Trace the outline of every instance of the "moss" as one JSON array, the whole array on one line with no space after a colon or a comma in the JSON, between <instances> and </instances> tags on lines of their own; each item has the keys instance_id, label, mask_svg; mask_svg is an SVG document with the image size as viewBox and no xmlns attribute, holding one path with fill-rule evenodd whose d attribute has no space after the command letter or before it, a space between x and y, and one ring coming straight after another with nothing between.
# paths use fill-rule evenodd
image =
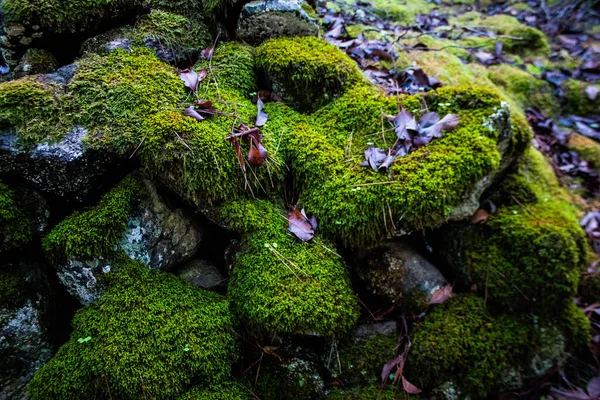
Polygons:
<instances>
[{"instance_id":1,"label":"moss","mask_svg":"<svg viewBox=\"0 0 600 400\"><path fill-rule=\"evenodd\" d=\"M588 85L589 86L593 84L585 82L571 79L565 81L563 85L565 104L567 111L579 115L584 115L596 113L600 107L600 95L594 101L590 100L585 91ZM600 90L600 85L592 85L595 86Z\"/></svg>"},{"instance_id":2,"label":"moss","mask_svg":"<svg viewBox=\"0 0 600 400\"><path fill-rule=\"evenodd\" d=\"M377 15L383 18L392 20L397 23L409 25L413 24L416 17L420 14L426 14L434 7L425 0L404 0L396 2L391 2L383 0L370 0L369 2L372 7L372 11Z\"/></svg>"},{"instance_id":3,"label":"moss","mask_svg":"<svg viewBox=\"0 0 600 400\"><path fill-rule=\"evenodd\" d=\"M0 84L0 128L11 128L15 130L23 142L29 145L36 144L45 139L58 139L68 131L68 124L65 120L68 113L66 106L68 102L68 97L64 95L57 85L50 83L43 83L36 76L32 76Z\"/></svg>"},{"instance_id":4,"label":"moss","mask_svg":"<svg viewBox=\"0 0 600 400\"><path fill-rule=\"evenodd\" d=\"M230 227L244 234L243 245L236 257L228 291L234 312L255 327L278 333L303 333L314 332L325 335L344 333L352 327L358 316L357 303L345 274L344 266L331 244L317 237L310 242L300 242L287 232L285 212L275 204L263 200L225 203L219 214Z\"/></svg>"},{"instance_id":5,"label":"moss","mask_svg":"<svg viewBox=\"0 0 600 400\"><path fill-rule=\"evenodd\" d=\"M144 41L148 38L157 39L159 43L175 53L176 58L183 58L186 54L189 55L196 53L203 49L212 45L212 37L207 26L203 23L195 20L191 20L183 16L158 10L154 10L142 18L136 26L136 32Z\"/></svg>"},{"instance_id":6,"label":"moss","mask_svg":"<svg viewBox=\"0 0 600 400\"><path fill-rule=\"evenodd\" d=\"M492 81L503 89L523 110L528 107L533 106L537 107L549 116L558 113L558 102L554 97L550 85L544 80L538 79L526 72L506 64L489 67L489 76Z\"/></svg>"},{"instance_id":7,"label":"moss","mask_svg":"<svg viewBox=\"0 0 600 400\"><path fill-rule=\"evenodd\" d=\"M289 400L302 399L318 399L322 397L324 383L319 373L317 365L310 356L299 358L292 355L289 359L284 355L281 360L270 357L263 361L256 387L257 392L260 398L269 399Z\"/></svg>"},{"instance_id":8,"label":"moss","mask_svg":"<svg viewBox=\"0 0 600 400\"><path fill-rule=\"evenodd\" d=\"M148 0L147 3L153 9L158 9L184 16L193 20L203 19L204 11L201 0Z\"/></svg>"},{"instance_id":9,"label":"moss","mask_svg":"<svg viewBox=\"0 0 600 400\"><path fill-rule=\"evenodd\" d=\"M310 5L307 3L303 2L301 5L301 7L306 13L309 17L314 19L318 19L318 15L314 8Z\"/></svg>"},{"instance_id":10,"label":"moss","mask_svg":"<svg viewBox=\"0 0 600 400\"><path fill-rule=\"evenodd\" d=\"M345 25L345 28L349 36L353 38L357 38L362 33L367 40L372 40L383 39L383 36L380 30L374 28L368 25L360 24L352 24L350 25Z\"/></svg>"},{"instance_id":11,"label":"moss","mask_svg":"<svg viewBox=\"0 0 600 400\"><path fill-rule=\"evenodd\" d=\"M313 37L297 37L293 38L281 38L268 40L257 48L256 60L257 68L264 73L274 86L274 90L291 103L304 110L314 110L327 103L349 85L362 79L360 72L355 62L334 46L321 39Z\"/></svg>"},{"instance_id":12,"label":"moss","mask_svg":"<svg viewBox=\"0 0 600 400\"><path fill-rule=\"evenodd\" d=\"M592 332L589 320L582 310L578 308L576 304L569 299L565 299L567 303L563 306L558 315L559 324L558 325L565 334L572 348L578 351L587 349L592 340Z\"/></svg>"},{"instance_id":13,"label":"moss","mask_svg":"<svg viewBox=\"0 0 600 400\"><path fill-rule=\"evenodd\" d=\"M234 381L221 383L207 387L201 386L197 386L187 392L178 399L180 400L250 400L256 397L252 396L252 391L248 388L240 383Z\"/></svg>"},{"instance_id":14,"label":"moss","mask_svg":"<svg viewBox=\"0 0 600 400\"><path fill-rule=\"evenodd\" d=\"M29 398L34 399L98 399L114 397L133 399L168 398L182 394L193 385L216 385L228 379L236 345L232 331L232 321L227 301L217 294L193 288L173 275L145 268L139 263L130 261L127 265L115 266L110 288L102 298L92 305L78 311L73 320L73 332L68 342L63 345L52 359L37 371L28 388Z\"/></svg>"},{"instance_id":15,"label":"moss","mask_svg":"<svg viewBox=\"0 0 600 400\"><path fill-rule=\"evenodd\" d=\"M117 50L105 56L91 54L79 61L77 70L68 87L73 93L77 109L74 119L78 123L91 129L90 136L97 138L90 144L106 148L112 148L122 154L133 151L143 138L142 123L143 119L168 107L176 107L185 94L183 84L173 67L159 61L149 49L138 49L132 52Z\"/></svg>"},{"instance_id":16,"label":"moss","mask_svg":"<svg viewBox=\"0 0 600 400\"><path fill-rule=\"evenodd\" d=\"M44 237L42 243L44 250L54 260L76 257L94 257L111 254L125 229L135 200L143 189L139 181L135 177L131 176L126 178L118 185L102 197L98 205L91 209L80 213L76 212L61 222Z\"/></svg>"},{"instance_id":17,"label":"moss","mask_svg":"<svg viewBox=\"0 0 600 400\"><path fill-rule=\"evenodd\" d=\"M579 284L579 288L578 293L586 303L594 303L600 300L600 274L594 274L592 275L584 276Z\"/></svg>"},{"instance_id":18,"label":"moss","mask_svg":"<svg viewBox=\"0 0 600 400\"><path fill-rule=\"evenodd\" d=\"M569 197L559 186L555 176L541 154L531 148L515 170L499 185L500 189L490 198L500 208L482 225L469 225L450 228L443 235L447 238L445 251L454 267L467 273L481 292L485 292L490 304L505 310L532 311L547 315L553 314L563 306L565 300L574 297L579 277L586 259L586 243L574 209L568 202Z\"/></svg>"},{"instance_id":19,"label":"moss","mask_svg":"<svg viewBox=\"0 0 600 400\"><path fill-rule=\"evenodd\" d=\"M31 241L33 234L33 222L26 212L19 207L14 191L0 181L0 253L6 251L14 250Z\"/></svg>"},{"instance_id":20,"label":"moss","mask_svg":"<svg viewBox=\"0 0 600 400\"><path fill-rule=\"evenodd\" d=\"M284 134L283 148L289 165L294 171L301 204L309 211L315 213L321 222L322 232L331 237L342 240L346 245L357 246L375 243L393 229L389 218L392 214L397 229L418 229L437 226L447 219L464 194L479 180L500 166L500 155L497 149L499 130L494 126L505 124L507 116L496 94L485 89L468 87L442 88L424 97L416 96L400 98L400 104L410 111L418 114L423 100L430 109L443 113L457 112L462 122L456 130L405 157L397 159L391 170L391 177L359 166L364 159L364 152L370 144L387 148L395 139L394 133L389 129L384 143L381 132L386 123L382 113L393 114L397 111L396 100L383 97L378 91L368 86L357 85L338 99L314 114L311 122L301 122Z\"/></svg>"},{"instance_id":21,"label":"moss","mask_svg":"<svg viewBox=\"0 0 600 400\"><path fill-rule=\"evenodd\" d=\"M577 152L582 160L590 161L596 169L600 168L600 144L597 142L587 137L573 131L569 139L568 145L571 150Z\"/></svg>"},{"instance_id":22,"label":"moss","mask_svg":"<svg viewBox=\"0 0 600 400\"><path fill-rule=\"evenodd\" d=\"M408 379L422 389L427 389L451 380L458 384L460 390L479 398L488 395L504 378L506 372L520 366L527 358L528 348L532 345L527 327L515 319L508 317L493 317L484 309L484 300L471 295L460 295L451 299L443 305L434 309L418 326L412 341L412 346L406 363Z\"/></svg>"},{"instance_id":23,"label":"moss","mask_svg":"<svg viewBox=\"0 0 600 400\"><path fill-rule=\"evenodd\" d=\"M19 62L19 64L14 71L14 76L18 78L28 75L33 75L37 74L48 73L56 69L59 65L57 60L49 51L42 49L29 48Z\"/></svg>"},{"instance_id":24,"label":"moss","mask_svg":"<svg viewBox=\"0 0 600 400\"><path fill-rule=\"evenodd\" d=\"M23 293L24 289L24 283L17 275L10 273L0 272L0 302L1 306L0 310L4 311L18 308L20 306L24 303L26 298Z\"/></svg>"},{"instance_id":25,"label":"moss","mask_svg":"<svg viewBox=\"0 0 600 400\"><path fill-rule=\"evenodd\" d=\"M408 399L413 400L418 399L418 396L406 395L399 387L391 386L380 387L379 385L372 385L363 387L351 389L332 389L326 397L327 400L403 400Z\"/></svg>"},{"instance_id":26,"label":"moss","mask_svg":"<svg viewBox=\"0 0 600 400\"><path fill-rule=\"evenodd\" d=\"M395 357L396 349L398 342L398 338L379 334L374 334L366 337L345 342L339 348L339 366L334 362L333 368L334 376L338 376L343 380L346 385L363 384L375 384L381 381L381 370L386 363ZM338 367L342 371L339 373Z\"/></svg>"},{"instance_id":27,"label":"moss","mask_svg":"<svg viewBox=\"0 0 600 400\"><path fill-rule=\"evenodd\" d=\"M450 19L450 24L456 26L486 27L498 35L502 35L499 39L503 44L504 51L522 56L550 55L550 48L547 37L538 29L522 24L514 17L506 15L497 15L485 17L478 13L473 11L454 18ZM497 39L487 38L492 48ZM518 40L512 38L512 37L520 38Z\"/></svg>"}]
</instances>

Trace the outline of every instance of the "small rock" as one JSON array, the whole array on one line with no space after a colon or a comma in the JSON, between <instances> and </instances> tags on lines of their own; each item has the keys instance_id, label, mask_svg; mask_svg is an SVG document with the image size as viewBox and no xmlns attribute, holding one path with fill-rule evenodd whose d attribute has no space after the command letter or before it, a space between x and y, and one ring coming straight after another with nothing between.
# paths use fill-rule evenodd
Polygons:
<instances>
[{"instance_id":1,"label":"small rock","mask_svg":"<svg viewBox=\"0 0 600 400\"><path fill-rule=\"evenodd\" d=\"M226 280L217 267L208 261L204 260L192 260L184 266L177 274L182 279L199 288L208 290L225 286Z\"/></svg>"},{"instance_id":2,"label":"small rock","mask_svg":"<svg viewBox=\"0 0 600 400\"><path fill-rule=\"evenodd\" d=\"M87 129L80 127L76 127L60 141L55 143L41 143L32 149L23 148L16 135L0 133L0 174L16 177L22 179L44 194L57 197L66 202L83 202L91 195L106 187L108 183L106 177L116 172L122 165L118 157L111 153L88 149L85 145L85 140L88 134Z\"/></svg>"},{"instance_id":3,"label":"small rock","mask_svg":"<svg viewBox=\"0 0 600 400\"><path fill-rule=\"evenodd\" d=\"M393 302L403 307L419 311L427 307L435 291L447 285L447 282L437 268L405 241L398 240L385 242L378 246L367 250L360 253L357 270L358 274L372 292L387 301Z\"/></svg>"},{"instance_id":4,"label":"small rock","mask_svg":"<svg viewBox=\"0 0 600 400\"><path fill-rule=\"evenodd\" d=\"M27 75L41 74L48 73L54 70L58 67L58 62L52 53L46 50L30 48L24 54L14 71L14 78L21 78Z\"/></svg>"},{"instance_id":5,"label":"small rock","mask_svg":"<svg viewBox=\"0 0 600 400\"><path fill-rule=\"evenodd\" d=\"M241 12L238 22L237 33L240 39L252 45L257 45L268 39L281 37L306 36L318 36L318 27L315 16L311 16L306 10L313 14L309 5L301 0L256 0L244 5Z\"/></svg>"}]
</instances>

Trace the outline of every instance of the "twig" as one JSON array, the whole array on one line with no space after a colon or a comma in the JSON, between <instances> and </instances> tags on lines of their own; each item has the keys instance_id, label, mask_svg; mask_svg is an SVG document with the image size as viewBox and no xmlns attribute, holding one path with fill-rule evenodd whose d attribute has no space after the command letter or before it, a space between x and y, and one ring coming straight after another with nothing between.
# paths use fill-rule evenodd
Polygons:
<instances>
[{"instance_id":1,"label":"twig","mask_svg":"<svg viewBox=\"0 0 600 400\"><path fill-rule=\"evenodd\" d=\"M258 133L260 132L259 128L257 128L255 127L242 132L237 133L233 133L226 137L225 140L231 140L234 138L239 138L247 136L251 134Z\"/></svg>"}]
</instances>

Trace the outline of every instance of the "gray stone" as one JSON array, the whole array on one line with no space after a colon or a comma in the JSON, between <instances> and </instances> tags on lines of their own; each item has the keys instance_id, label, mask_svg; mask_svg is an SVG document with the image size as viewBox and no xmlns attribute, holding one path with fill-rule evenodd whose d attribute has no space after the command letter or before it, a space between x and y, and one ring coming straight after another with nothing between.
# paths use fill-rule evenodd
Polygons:
<instances>
[{"instance_id":1,"label":"gray stone","mask_svg":"<svg viewBox=\"0 0 600 400\"><path fill-rule=\"evenodd\" d=\"M248 43L253 45L257 45L268 39L280 37L309 36L318 36L318 27L315 16L309 15L305 9L311 9L303 0L256 0L244 5L238 21L237 32L239 38Z\"/></svg>"},{"instance_id":2,"label":"gray stone","mask_svg":"<svg viewBox=\"0 0 600 400\"><path fill-rule=\"evenodd\" d=\"M57 197L66 202L81 202L107 185L106 177L117 171L121 165L120 159L117 155L104 151L91 150L84 144L89 131L81 127L74 127L61 141L53 143L47 142L41 143L32 149L28 149L22 146L16 135L5 132L0 134L0 174L16 177L25 181L44 194Z\"/></svg>"},{"instance_id":3,"label":"gray stone","mask_svg":"<svg viewBox=\"0 0 600 400\"><path fill-rule=\"evenodd\" d=\"M387 321L371 324L364 324L357 326L354 333L354 337L357 339L366 338L371 336L377 334L388 336L392 336L396 337L398 334L397 322L393 321Z\"/></svg>"},{"instance_id":4,"label":"gray stone","mask_svg":"<svg viewBox=\"0 0 600 400\"><path fill-rule=\"evenodd\" d=\"M192 260L184 266L178 271L177 275L184 280L197 287L208 290L220 287L224 287L226 283L226 278L221 273L218 268L208 261L204 260Z\"/></svg>"},{"instance_id":5,"label":"gray stone","mask_svg":"<svg viewBox=\"0 0 600 400\"><path fill-rule=\"evenodd\" d=\"M378 246L358 253L357 273L365 283L368 289L385 300L396 303L401 306L418 311L426 307L435 291L447 285L447 282L437 268L405 241L401 240L384 242Z\"/></svg>"},{"instance_id":6,"label":"gray stone","mask_svg":"<svg viewBox=\"0 0 600 400\"><path fill-rule=\"evenodd\" d=\"M34 262L18 260L1 266L0 279L5 280L10 277L15 278L18 295L14 295L9 299L5 299L0 306L0 400L17 399L26 399L26 387L36 370L40 368L51 357L53 350L48 337L47 323L51 306L54 302L52 293L47 279L39 265Z\"/></svg>"},{"instance_id":7,"label":"gray stone","mask_svg":"<svg viewBox=\"0 0 600 400\"><path fill-rule=\"evenodd\" d=\"M165 270L169 270L179 263L189 260L196 252L203 236L203 228L185 215L181 209L171 207L164 201L150 181L144 180L147 195L138 202L129 218L126 228L116 249L123 252L133 259L141 262L149 268ZM93 303L104 293L105 288L102 284L102 275L111 271L113 267L109 260L100 257L92 259L71 259L57 265L57 275L67 291L85 305Z\"/></svg>"},{"instance_id":8,"label":"gray stone","mask_svg":"<svg viewBox=\"0 0 600 400\"><path fill-rule=\"evenodd\" d=\"M48 83L54 83L65 86L70 82L74 75L77 67L77 63L72 63L59 68L56 71L42 75L38 78L43 82Z\"/></svg>"}]
</instances>

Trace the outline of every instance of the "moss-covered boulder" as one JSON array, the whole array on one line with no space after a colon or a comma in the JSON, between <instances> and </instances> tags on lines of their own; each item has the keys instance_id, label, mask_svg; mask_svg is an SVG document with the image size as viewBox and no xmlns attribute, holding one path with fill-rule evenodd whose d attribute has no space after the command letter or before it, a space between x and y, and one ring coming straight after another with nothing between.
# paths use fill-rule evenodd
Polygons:
<instances>
[{"instance_id":1,"label":"moss-covered boulder","mask_svg":"<svg viewBox=\"0 0 600 400\"><path fill-rule=\"evenodd\" d=\"M600 96L597 95L593 100L590 98L586 92L587 87L591 86L595 86L596 90L600 90L600 85L596 84L592 84L574 79L569 79L564 82L562 88L564 92L564 99L566 108L570 112L578 115L597 114L600 107Z\"/></svg>"},{"instance_id":2,"label":"moss-covered boulder","mask_svg":"<svg viewBox=\"0 0 600 400\"><path fill-rule=\"evenodd\" d=\"M566 195L560 188L552 171L541 154L535 150L530 149L515 171L507 176L499 192L491 197L500 208L484 224L449 227L444 231L443 252L460 277L468 277L469 284L476 284L478 289L487 296L489 303L505 309L555 314L565 301L574 296L585 259L585 240L574 211L566 201Z\"/></svg>"},{"instance_id":3,"label":"moss-covered boulder","mask_svg":"<svg viewBox=\"0 0 600 400\"><path fill-rule=\"evenodd\" d=\"M19 63L15 69L13 74L15 78L20 78L29 75L48 73L54 71L58 66L58 62L52 53L46 50L41 49L29 48L25 53L19 62Z\"/></svg>"},{"instance_id":4,"label":"moss-covered boulder","mask_svg":"<svg viewBox=\"0 0 600 400\"><path fill-rule=\"evenodd\" d=\"M29 385L28 392L31 399L82 399L118 397L131 399L170 398L183 394L195 384L216 385L228 379L235 356L236 343L233 334L233 322L227 301L217 294L195 289L173 276L162 272L149 270L125 257L112 275L110 288L98 302L77 312L73 322L73 332L69 341L60 348L56 355L37 372Z\"/></svg>"},{"instance_id":5,"label":"moss-covered boulder","mask_svg":"<svg viewBox=\"0 0 600 400\"><path fill-rule=\"evenodd\" d=\"M226 224L244 236L240 251L236 254L228 291L233 311L241 318L255 328L278 333L315 333L323 335L341 334L347 332L354 324L358 316L357 302L346 276L343 263L332 244L318 237L309 242L300 242L287 231L286 212L279 206L268 201L242 201L225 204L218 212Z\"/></svg>"},{"instance_id":6,"label":"moss-covered boulder","mask_svg":"<svg viewBox=\"0 0 600 400\"><path fill-rule=\"evenodd\" d=\"M209 386L198 386L193 388L178 398L178 400L250 400L255 398L252 391L249 386L235 381L225 382Z\"/></svg>"},{"instance_id":7,"label":"moss-covered boulder","mask_svg":"<svg viewBox=\"0 0 600 400\"><path fill-rule=\"evenodd\" d=\"M577 153L581 159L592 163L592 166L598 170L600 167L600 143L594 140L580 134L576 132L572 132L570 136L569 135L568 146L569 148Z\"/></svg>"}]
</instances>

